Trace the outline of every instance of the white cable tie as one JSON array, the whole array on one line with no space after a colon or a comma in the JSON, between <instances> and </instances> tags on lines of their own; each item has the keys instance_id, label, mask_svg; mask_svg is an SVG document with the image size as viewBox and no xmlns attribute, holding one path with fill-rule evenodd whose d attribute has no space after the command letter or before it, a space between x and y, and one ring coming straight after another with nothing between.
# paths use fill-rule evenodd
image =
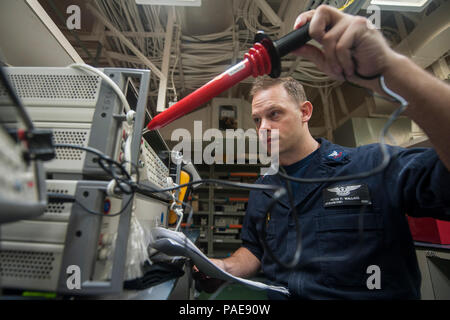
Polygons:
<instances>
[{"instance_id":1,"label":"white cable tie","mask_svg":"<svg viewBox=\"0 0 450 320\"><path fill-rule=\"evenodd\" d=\"M136 112L133 110L129 110L126 114L126 118L128 125L133 126L133 124L135 117Z\"/></svg>"},{"instance_id":2,"label":"white cable tie","mask_svg":"<svg viewBox=\"0 0 450 320\"><path fill-rule=\"evenodd\" d=\"M117 185L116 180L111 180L108 184L106 190L106 194L109 196L116 197L117 195L114 190L116 186Z\"/></svg>"},{"instance_id":3,"label":"white cable tie","mask_svg":"<svg viewBox=\"0 0 450 320\"><path fill-rule=\"evenodd\" d=\"M172 192L174 193L171 193L172 199L174 202L177 202L176 196L175 198L176 193Z\"/></svg>"}]
</instances>

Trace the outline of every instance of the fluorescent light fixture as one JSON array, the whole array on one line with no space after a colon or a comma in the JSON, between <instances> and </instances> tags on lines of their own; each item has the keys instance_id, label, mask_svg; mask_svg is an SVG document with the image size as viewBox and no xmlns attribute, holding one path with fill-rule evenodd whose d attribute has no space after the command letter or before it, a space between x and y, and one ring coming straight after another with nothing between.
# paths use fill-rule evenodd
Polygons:
<instances>
[{"instance_id":1,"label":"fluorescent light fixture","mask_svg":"<svg viewBox=\"0 0 450 320\"><path fill-rule=\"evenodd\" d=\"M201 0L136 0L134 1L138 4L145 5L157 5L176 6L195 6L200 7L201 5Z\"/></svg>"},{"instance_id":2,"label":"fluorescent light fixture","mask_svg":"<svg viewBox=\"0 0 450 320\"><path fill-rule=\"evenodd\" d=\"M422 11L431 0L371 0L369 4L379 6L382 10L397 11L409 11L418 12Z\"/></svg>"}]
</instances>

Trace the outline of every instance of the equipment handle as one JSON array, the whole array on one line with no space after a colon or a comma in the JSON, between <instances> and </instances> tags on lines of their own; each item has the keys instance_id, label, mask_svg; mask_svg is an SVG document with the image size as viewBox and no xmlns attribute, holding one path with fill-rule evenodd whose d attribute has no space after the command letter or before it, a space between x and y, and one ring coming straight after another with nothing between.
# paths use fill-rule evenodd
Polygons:
<instances>
[{"instance_id":1,"label":"equipment handle","mask_svg":"<svg viewBox=\"0 0 450 320\"><path fill-rule=\"evenodd\" d=\"M280 58L295 50L299 48L308 42L311 38L309 34L309 22L303 26L291 32L279 39L274 42L274 46L277 48Z\"/></svg>"}]
</instances>

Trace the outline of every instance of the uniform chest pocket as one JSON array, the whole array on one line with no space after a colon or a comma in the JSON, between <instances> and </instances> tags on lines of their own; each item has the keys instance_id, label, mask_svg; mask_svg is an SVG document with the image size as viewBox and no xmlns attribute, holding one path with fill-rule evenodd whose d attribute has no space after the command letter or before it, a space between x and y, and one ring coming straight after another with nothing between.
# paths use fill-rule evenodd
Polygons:
<instances>
[{"instance_id":1,"label":"uniform chest pocket","mask_svg":"<svg viewBox=\"0 0 450 320\"><path fill-rule=\"evenodd\" d=\"M272 241L278 242L282 240L283 239L283 235L286 234L287 230L287 221L286 219L278 218L273 218L268 221L266 221L266 237L267 241L269 241L274 242Z\"/></svg>"},{"instance_id":2,"label":"uniform chest pocket","mask_svg":"<svg viewBox=\"0 0 450 320\"><path fill-rule=\"evenodd\" d=\"M366 282L368 277L367 268L371 265L377 265L382 252L383 240L383 219L380 213L348 213L342 212L324 216L316 217L316 227L319 251L319 260L322 273L320 278L326 285L340 287L355 287L366 288Z\"/></svg>"},{"instance_id":3,"label":"uniform chest pocket","mask_svg":"<svg viewBox=\"0 0 450 320\"><path fill-rule=\"evenodd\" d=\"M282 258L282 260L285 259L285 255L287 254L287 244L288 226L288 222L286 218L280 217L272 218L266 222L266 232L265 241L268 246L276 256Z\"/></svg>"}]
</instances>

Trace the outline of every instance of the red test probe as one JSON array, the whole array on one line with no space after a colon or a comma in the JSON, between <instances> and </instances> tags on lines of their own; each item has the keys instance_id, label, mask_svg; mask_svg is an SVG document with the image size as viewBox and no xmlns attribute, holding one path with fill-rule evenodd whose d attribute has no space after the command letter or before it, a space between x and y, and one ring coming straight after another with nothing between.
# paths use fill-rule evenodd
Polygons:
<instances>
[{"instance_id":1,"label":"red test probe","mask_svg":"<svg viewBox=\"0 0 450 320\"><path fill-rule=\"evenodd\" d=\"M165 126L180 117L192 111L234 85L239 82L250 76L256 77L268 74L273 78L279 77L281 70L281 63L280 59L292 51L299 48L311 39L309 35L309 22L300 28L293 31L276 41L272 41L268 36L261 32L256 34L254 46L244 56L244 60L227 70L187 96L153 118L146 127L150 130L155 130Z\"/></svg>"}]
</instances>

